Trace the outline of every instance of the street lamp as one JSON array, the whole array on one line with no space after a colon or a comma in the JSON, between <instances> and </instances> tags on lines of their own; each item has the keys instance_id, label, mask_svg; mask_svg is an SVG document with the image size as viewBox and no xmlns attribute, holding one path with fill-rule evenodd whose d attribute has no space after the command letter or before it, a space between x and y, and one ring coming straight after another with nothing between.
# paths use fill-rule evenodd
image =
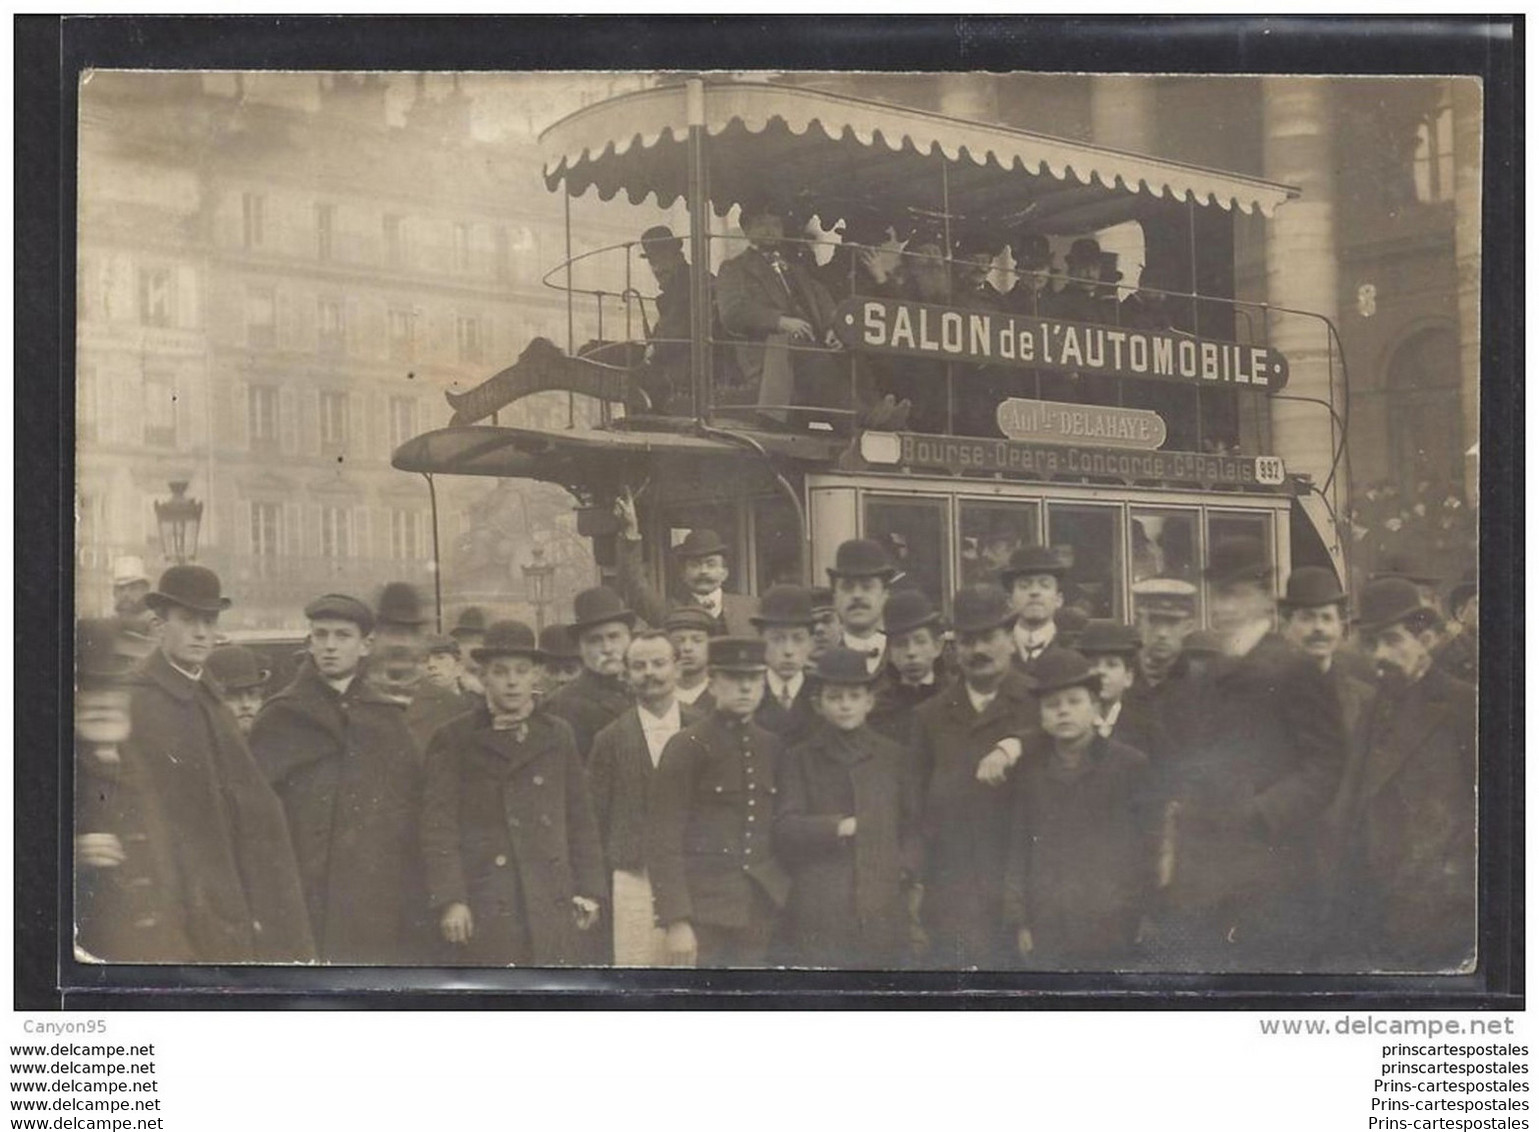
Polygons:
<instances>
[{"instance_id":1,"label":"street lamp","mask_svg":"<svg viewBox=\"0 0 1539 1132\"><path fill-rule=\"evenodd\" d=\"M176 565L184 564L195 559L203 509L203 502L185 497L188 480L169 481L172 498L166 501L156 501L154 505L165 557Z\"/></svg>"},{"instance_id":2,"label":"street lamp","mask_svg":"<svg viewBox=\"0 0 1539 1132\"><path fill-rule=\"evenodd\" d=\"M550 599L551 580L555 571L555 564L546 561L544 547L536 546L531 551L531 561L521 566L529 599L535 608L536 626L537 633L545 628L545 614L546 606Z\"/></svg>"}]
</instances>

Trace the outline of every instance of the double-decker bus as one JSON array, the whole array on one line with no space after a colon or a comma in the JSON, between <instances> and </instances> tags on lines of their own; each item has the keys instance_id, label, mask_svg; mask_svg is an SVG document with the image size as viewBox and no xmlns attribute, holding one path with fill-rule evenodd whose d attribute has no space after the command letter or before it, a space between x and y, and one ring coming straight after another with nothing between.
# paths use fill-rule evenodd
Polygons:
<instances>
[{"instance_id":1,"label":"double-decker bus","mask_svg":"<svg viewBox=\"0 0 1539 1132\"><path fill-rule=\"evenodd\" d=\"M394 451L394 467L423 474L527 478L570 491L601 569L614 564L614 499L631 493L657 577L667 549L692 529L712 529L735 550L732 586L756 594L775 582L819 579L846 538L879 539L905 574L943 607L959 585L987 579L1023 544L1051 545L1067 563L1067 591L1088 616L1129 619L1133 585L1155 575L1199 581L1210 545L1233 534L1262 540L1280 581L1297 564L1348 566L1335 519L1346 497L1344 364L1333 325L1310 312L1282 310L1236 296L1236 226L1288 206L1299 190L1266 180L798 86L756 81L688 79L592 104L544 131L545 188L569 196L625 197L638 208L637 239L552 264L546 282L566 291L569 313L596 309L607 334L575 351L541 340L479 387L453 396L454 423L412 438ZM796 218L776 243L828 294L827 326L811 336L744 328L723 317L725 265L749 245L728 218L768 202ZM681 202L689 221L676 240L690 267L670 298L688 317L665 335L639 233ZM496 415L520 397L553 388L591 403L568 427L508 427ZM1288 387L1290 359L1280 346L1327 371L1327 396L1302 397ZM1112 246L1141 261L1136 282L1124 283ZM1289 398L1294 426L1273 430L1273 407ZM656 357L663 346L673 360L660 378ZM1304 434L1311 457L1288 450Z\"/></svg>"}]
</instances>

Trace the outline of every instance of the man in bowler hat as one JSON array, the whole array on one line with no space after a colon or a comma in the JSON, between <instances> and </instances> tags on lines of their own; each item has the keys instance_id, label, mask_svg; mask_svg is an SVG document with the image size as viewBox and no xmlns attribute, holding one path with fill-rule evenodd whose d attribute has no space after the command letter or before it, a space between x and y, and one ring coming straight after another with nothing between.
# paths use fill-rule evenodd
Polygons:
<instances>
[{"instance_id":1,"label":"man in bowler hat","mask_svg":"<svg viewBox=\"0 0 1539 1132\"><path fill-rule=\"evenodd\" d=\"M1330 682L1341 706L1343 730L1346 736L1353 735L1373 690L1372 685L1356 676L1341 660L1340 654L1347 628L1347 595L1341 587L1333 570L1323 566L1303 566L1289 574L1284 596L1279 602L1282 634L1288 641L1311 658Z\"/></svg>"},{"instance_id":2,"label":"man in bowler hat","mask_svg":"<svg viewBox=\"0 0 1539 1132\"><path fill-rule=\"evenodd\" d=\"M462 609L448 635L460 644L462 673L460 679L461 690L476 699L480 698L483 692L479 680L479 666L474 660L471 652L480 645L486 631L487 619L484 610L475 605Z\"/></svg>"},{"instance_id":3,"label":"man in bowler hat","mask_svg":"<svg viewBox=\"0 0 1539 1132\"><path fill-rule=\"evenodd\" d=\"M547 711L536 710L535 697L540 656L534 631L520 621L499 621L489 626L476 653L486 684L486 704L444 726L434 735L428 754L421 834L429 900L452 963L470 966L557 966L585 962L597 951L587 940L599 921L604 884L601 846L582 762L568 725Z\"/></svg>"},{"instance_id":4,"label":"man in bowler hat","mask_svg":"<svg viewBox=\"0 0 1539 1132\"><path fill-rule=\"evenodd\" d=\"M271 675L270 670L260 668L256 654L245 646L225 645L214 648L209 656L208 664L209 672L220 692L221 699L231 710L243 734L249 736L258 712L263 704L266 686Z\"/></svg>"},{"instance_id":5,"label":"man in bowler hat","mask_svg":"<svg viewBox=\"0 0 1539 1132\"><path fill-rule=\"evenodd\" d=\"M864 655L869 672L878 673L886 661L887 637L883 627L883 616L897 571L882 544L872 539L851 539L840 544L836 551L834 565L827 568L837 613L842 627L842 645Z\"/></svg>"},{"instance_id":6,"label":"man in bowler hat","mask_svg":"<svg viewBox=\"0 0 1539 1132\"><path fill-rule=\"evenodd\" d=\"M806 669L811 651L813 622L809 592L801 586L777 585L766 591L752 620L765 645L765 691L754 717L758 725L775 734L788 746L803 739L815 723L815 682Z\"/></svg>"},{"instance_id":7,"label":"man in bowler hat","mask_svg":"<svg viewBox=\"0 0 1539 1132\"><path fill-rule=\"evenodd\" d=\"M668 549L668 557L677 573L679 596L677 604L696 605L706 610L713 620L713 635L753 635L751 620L755 603L751 597L726 591L724 587L730 575L729 548L714 530L693 528L678 545ZM644 563L642 536L634 500L628 489L615 500L614 511L621 527L616 542L618 582L622 593L648 625L662 626L673 603L649 580Z\"/></svg>"},{"instance_id":8,"label":"man in bowler hat","mask_svg":"<svg viewBox=\"0 0 1539 1132\"><path fill-rule=\"evenodd\" d=\"M772 828L781 742L752 721L764 690L764 643L757 638L717 637L710 644L711 692L716 705L711 715L674 736L665 747L653 781L647 859L658 922L665 927L667 954L674 965L708 967L757 967L765 963L778 916L788 896L789 881L773 851Z\"/></svg>"},{"instance_id":9,"label":"man in bowler hat","mask_svg":"<svg viewBox=\"0 0 1539 1132\"><path fill-rule=\"evenodd\" d=\"M870 719L871 728L907 746L912 738L913 711L942 690L948 682L943 657L943 619L922 590L912 589L894 592L884 611L889 660L874 688L876 701Z\"/></svg>"},{"instance_id":10,"label":"man in bowler hat","mask_svg":"<svg viewBox=\"0 0 1539 1132\"><path fill-rule=\"evenodd\" d=\"M569 630L581 658L583 669L579 676L550 695L545 702L545 710L566 722L571 729L581 758L587 760L596 734L631 706L633 697L624 682L625 656L637 618L615 591L600 585L580 592L574 600L574 618Z\"/></svg>"},{"instance_id":11,"label":"man in bowler hat","mask_svg":"<svg viewBox=\"0 0 1539 1132\"><path fill-rule=\"evenodd\" d=\"M1215 542L1207 569L1212 623L1224 640L1225 656L1216 661L1205 682L1192 748L1176 774L1175 796L1178 806L1169 908L1186 952L1183 964L1198 970L1284 971L1308 968L1317 945L1321 894L1314 868L1324 812L1340 781L1345 741L1338 700L1316 664L1300 654L1273 630L1275 606L1271 567L1260 539L1237 537Z\"/></svg>"},{"instance_id":12,"label":"man in bowler hat","mask_svg":"<svg viewBox=\"0 0 1539 1132\"><path fill-rule=\"evenodd\" d=\"M648 333L646 353L637 377L651 402L654 412L670 413L688 409L691 313L689 263L684 254L684 242L665 224L656 224L641 234L639 256L652 271L652 277L657 283L657 321Z\"/></svg>"},{"instance_id":13,"label":"man in bowler hat","mask_svg":"<svg viewBox=\"0 0 1539 1132\"><path fill-rule=\"evenodd\" d=\"M1029 675L1042 657L1055 647L1057 631L1055 616L1065 603L1062 585L1067 568L1060 556L1051 548L1039 545L1028 545L1013 552L1007 566L999 573L999 580L1016 614L1012 635L1016 648L1016 664Z\"/></svg>"},{"instance_id":14,"label":"man in bowler hat","mask_svg":"<svg viewBox=\"0 0 1539 1132\"><path fill-rule=\"evenodd\" d=\"M426 961L418 839L421 788L420 750L399 704L362 677L375 626L373 611L354 596L333 593L320 596L307 605L309 661L261 709L251 733L252 753L284 805L319 957L324 963L395 964Z\"/></svg>"},{"instance_id":15,"label":"man in bowler hat","mask_svg":"<svg viewBox=\"0 0 1539 1132\"><path fill-rule=\"evenodd\" d=\"M583 670L582 658L573 639L570 625L556 623L544 627L539 634L539 645L542 657L539 695L549 696L577 678Z\"/></svg>"},{"instance_id":16,"label":"man in bowler hat","mask_svg":"<svg viewBox=\"0 0 1539 1132\"><path fill-rule=\"evenodd\" d=\"M168 567L145 600L154 617L156 648L130 680L133 736L129 741L144 782L169 825L175 890L168 902L168 914L176 918L190 950L184 961L220 963L307 961L316 957L305 902L282 805L261 773L232 714L220 699L206 668L220 613L231 605L216 574L205 567L191 564Z\"/></svg>"},{"instance_id":17,"label":"man in bowler hat","mask_svg":"<svg viewBox=\"0 0 1539 1132\"><path fill-rule=\"evenodd\" d=\"M1375 665L1379 683L1342 782L1338 808L1347 851L1340 927L1348 934L1349 956L1368 969L1423 972L1473 969L1477 927L1477 715L1475 690L1437 667L1433 656L1438 638L1437 611L1427 608L1413 583L1400 577L1370 582L1360 597L1357 632Z\"/></svg>"}]
</instances>

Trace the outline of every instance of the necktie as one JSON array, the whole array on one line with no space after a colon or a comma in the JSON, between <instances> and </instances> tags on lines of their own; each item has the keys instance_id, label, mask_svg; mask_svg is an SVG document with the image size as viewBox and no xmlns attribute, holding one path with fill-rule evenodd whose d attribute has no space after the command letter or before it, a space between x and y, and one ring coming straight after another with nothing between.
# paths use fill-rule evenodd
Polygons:
<instances>
[{"instance_id":1,"label":"necktie","mask_svg":"<svg viewBox=\"0 0 1539 1132\"><path fill-rule=\"evenodd\" d=\"M780 703L783 709L788 712L792 709L794 699L791 694L788 686L783 685L781 689L779 697Z\"/></svg>"},{"instance_id":2,"label":"necktie","mask_svg":"<svg viewBox=\"0 0 1539 1132\"><path fill-rule=\"evenodd\" d=\"M492 723L493 730L500 732L509 731L513 732L515 741L521 743L526 740L528 731L527 715L521 716L509 714L498 714L493 716Z\"/></svg>"}]
</instances>

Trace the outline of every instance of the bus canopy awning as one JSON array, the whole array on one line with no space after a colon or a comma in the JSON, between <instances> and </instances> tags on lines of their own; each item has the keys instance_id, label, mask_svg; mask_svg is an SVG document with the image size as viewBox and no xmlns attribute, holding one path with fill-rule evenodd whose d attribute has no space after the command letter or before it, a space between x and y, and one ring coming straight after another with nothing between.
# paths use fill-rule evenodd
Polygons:
<instances>
[{"instance_id":1,"label":"bus canopy awning","mask_svg":"<svg viewBox=\"0 0 1539 1132\"><path fill-rule=\"evenodd\" d=\"M827 223L852 206L1028 224L1044 232L1067 233L1100 226L1135 212L1138 201L1174 201L1270 216L1278 205L1299 194L1296 188L1255 178L814 89L758 82L705 83L702 119L708 142L709 194L720 216L747 196L768 193L788 200L807 193ZM689 108L685 85L628 94L578 111L548 128L541 136L547 186L580 196L593 186L604 201L623 191L634 204L652 194L665 209L686 193Z\"/></svg>"}]
</instances>

